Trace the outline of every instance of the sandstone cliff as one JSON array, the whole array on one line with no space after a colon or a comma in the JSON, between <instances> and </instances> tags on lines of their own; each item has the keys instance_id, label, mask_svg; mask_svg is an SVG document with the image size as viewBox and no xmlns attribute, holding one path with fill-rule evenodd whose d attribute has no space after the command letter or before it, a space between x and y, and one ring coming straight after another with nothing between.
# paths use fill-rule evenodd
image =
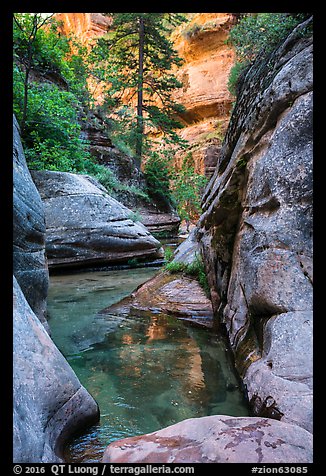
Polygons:
<instances>
[{"instance_id":1,"label":"sandstone cliff","mask_svg":"<svg viewBox=\"0 0 326 476\"><path fill-rule=\"evenodd\" d=\"M174 44L180 56L185 62L181 69L177 72L178 79L183 83L183 88L174 92L174 99L185 106L186 111L180 118L185 126L179 136L189 141L194 160L195 172L211 176L216 164L216 159L229 119L233 98L227 88L230 69L234 63L234 50L225 43L228 37L228 33L234 22L234 15L227 13L195 13L188 24L180 26L173 36ZM176 158L176 167L179 167L182 159L182 155Z\"/></svg>"},{"instance_id":2,"label":"sandstone cliff","mask_svg":"<svg viewBox=\"0 0 326 476\"><path fill-rule=\"evenodd\" d=\"M197 237L201 244L210 282L213 304L219 320L226 328L235 357L236 366L247 387L252 408L255 414L268 416L299 425L311 431L312 427L312 93L313 88L312 65L312 38L303 35L309 21L296 28L283 44L269 57L255 63L244 78L215 172L205 192L203 202L204 212L198 224Z\"/></svg>"},{"instance_id":3,"label":"sandstone cliff","mask_svg":"<svg viewBox=\"0 0 326 476\"><path fill-rule=\"evenodd\" d=\"M111 23L109 18L99 13L58 13L54 15L56 19L61 22L61 32L67 36L72 33L78 37L81 41L88 44L91 39L102 36L107 32Z\"/></svg>"}]
</instances>

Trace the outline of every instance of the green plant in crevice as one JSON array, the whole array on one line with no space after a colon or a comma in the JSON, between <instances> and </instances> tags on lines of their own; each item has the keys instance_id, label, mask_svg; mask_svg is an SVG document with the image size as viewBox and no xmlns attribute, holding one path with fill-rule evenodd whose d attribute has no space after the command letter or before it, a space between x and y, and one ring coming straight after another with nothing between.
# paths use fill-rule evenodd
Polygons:
<instances>
[{"instance_id":1,"label":"green plant in crevice","mask_svg":"<svg viewBox=\"0 0 326 476\"><path fill-rule=\"evenodd\" d=\"M167 247L164 251L164 260L168 263L172 262L172 261L174 258L174 252L171 248Z\"/></svg>"},{"instance_id":2,"label":"green plant in crevice","mask_svg":"<svg viewBox=\"0 0 326 476\"><path fill-rule=\"evenodd\" d=\"M231 29L227 43L235 47L237 61L231 69L229 79L228 86L230 93L237 96L237 90L239 79L244 71L251 66L258 55L269 54L280 42L284 40L297 25L306 19L309 14L305 13L248 13L243 15L236 25ZM311 33L307 30L306 34Z\"/></svg>"},{"instance_id":3,"label":"green plant in crevice","mask_svg":"<svg viewBox=\"0 0 326 476\"><path fill-rule=\"evenodd\" d=\"M194 277L199 283L205 292L205 293L209 298L209 293L210 291L206 274L204 263L200 255L196 254L195 259L190 263L178 262L174 261L168 262L165 266L165 270L172 274L178 273L182 273L188 276Z\"/></svg>"},{"instance_id":4,"label":"green plant in crevice","mask_svg":"<svg viewBox=\"0 0 326 476\"><path fill-rule=\"evenodd\" d=\"M134 211L130 211L132 212L128 214L127 218L128 218L134 222L134 223L138 222L142 222L142 216L139 211L140 210L136 210Z\"/></svg>"}]
</instances>

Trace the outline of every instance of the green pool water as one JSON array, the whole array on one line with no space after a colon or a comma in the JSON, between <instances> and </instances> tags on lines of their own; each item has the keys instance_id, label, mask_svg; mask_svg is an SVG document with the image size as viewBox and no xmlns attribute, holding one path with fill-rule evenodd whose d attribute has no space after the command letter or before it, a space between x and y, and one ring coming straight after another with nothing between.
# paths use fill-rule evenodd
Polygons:
<instances>
[{"instance_id":1,"label":"green pool water","mask_svg":"<svg viewBox=\"0 0 326 476\"><path fill-rule=\"evenodd\" d=\"M151 432L188 418L217 414L248 416L248 409L232 366L224 339L211 330L191 327L170 316L159 314L147 316L102 315L99 311L127 296L138 286L157 273L159 269L149 268L140 268L129 270L91 272L51 277L48 304L50 326L53 340L67 359L82 383L99 404L101 416L99 423L73 439L66 449L66 462L99 462L107 445L111 442L126 437Z\"/></svg>"}]
</instances>

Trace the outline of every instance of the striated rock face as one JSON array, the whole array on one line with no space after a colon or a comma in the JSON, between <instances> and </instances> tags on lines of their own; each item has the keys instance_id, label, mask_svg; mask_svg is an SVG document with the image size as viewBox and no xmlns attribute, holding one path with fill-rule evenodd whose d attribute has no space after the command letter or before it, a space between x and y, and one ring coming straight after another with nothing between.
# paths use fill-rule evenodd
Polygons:
<instances>
[{"instance_id":1,"label":"striated rock face","mask_svg":"<svg viewBox=\"0 0 326 476\"><path fill-rule=\"evenodd\" d=\"M19 127L16 119L14 115L13 122L13 272L29 304L42 323L46 325L46 301L48 285L48 272L45 254L45 224L43 204L40 196L35 186L27 166L21 142Z\"/></svg>"},{"instance_id":2,"label":"striated rock face","mask_svg":"<svg viewBox=\"0 0 326 476\"><path fill-rule=\"evenodd\" d=\"M189 142L195 165L195 171L211 177L216 164L216 157L221 145L221 141L225 132L230 115L233 98L227 88L230 69L234 63L234 51L229 45L225 44L230 29L235 21L233 15L228 13L196 13L186 26L182 25L176 32L173 38L175 47L181 57L186 61L177 73L177 77L183 84L183 88L175 91L173 95L175 100L185 106L186 112L179 117L186 127L180 132L180 136ZM184 155L178 155L176 159L176 168L180 167Z\"/></svg>"},{"instance_id":3,"label":"striated rock face","mask_svg":"<svg viewBox=\"0 0 326 476\"><path fill-rule=\"evenodd\" d=\"M206 190L203 201L204 212L198 224L197 238L201 244L212 292L215 296L213 305L220 321L225 325L235 357L236 366L247 387L254 414L268 416L312 430L312 182L312 38L301 34L309 24L308 20L304 25L298 26L281 46L268 58L255 64L248 72L244 79L215 172Z\"/></svg>"},{"instance_id":4,"label":"striated rock face","mask_svg":"<svg viewBox=\"0 0 326 476\"><path fill-rule=\"evenodd\" d=\"M178 77L183 81L183 88L174 92L174 98L185 106L186 112L182 118L187 125L211 117L224 117L230 112L232 98L227 88L229 72L234 60L234 53L231 47L225 44L230 29L234 22L233 15L226 13L197 13L186 26L182 26L182 31L174 36L174 44L180 56L185 60L185 64L178 72Z\"/></svg>"},{"instance_id":5,"label":"striated rock face","mask_svg":"<svg viewBox=\"0 0 326 476\"><path fill-rule=\"evenodd\" d=\"M13 298L14 310L13 371L14 389L13 448L14 452L13 461L17 463L62 462L62 445L73 432L87 425L96 423L99 417L98 405L80 383L70 366L56 347L46 331L35 315L26 300L15 277Z\"/></svg>"},{"instance_id":6,"label":"striated rock face","mask_svg":"<svg viewBox=\"0 0 326 476\"><path fill-rule=\"evenodd\" d=\"M82 41L86 43L93 38L106 34L111 23L110 19L100 13L55 13L55 19L61 22L61 31L67 36L72 33L78 37Z\"/></svg>"},{"instance_id":7,"label":"striated rock face","mask_svg":"<svg viewBox=\"0 0 326 476\"><path fill-rule=\"evenodd\" d=\"M180 218L176 211L170 206L165 206L161 204L157 204L156 205L154 201L152 204L147 204L145 207L144 204L140 204L137 208L141 216L141 221L143 224L151 233L166 236L176 236L178 233L180 222Z\"/></svg>"},{"instance_id":8,"label":"striated rock face","mask_svg":"<svg viewBox=\"0 0 326 476\"><path fill-rule=\"evenodd\" d=\"M128 438L111 443L106 450L102 459L102 463L245 463L307 463L312 462L312 435L305 430L294 425L288 424L265 418L230 417L230 416L215 415L206 417L189 419L150 434Z\"/></svg>"},{"instance_id":9,"label":"striated rock face","mask_svg":"<svg viewBox=\"0 0 326 476\"><path fill-rule=\"evenodd\" d=\"M109 196L106 190L96 180L91 177L62 172L34 171L33 178L40 192L45 207L46 225L46 249L49 266L54 267L81 266L125 262L132 258L144 259L161 257L160 244L140 222L134 222L132 212L116 200Z\"/></svg>"}]
</instances>

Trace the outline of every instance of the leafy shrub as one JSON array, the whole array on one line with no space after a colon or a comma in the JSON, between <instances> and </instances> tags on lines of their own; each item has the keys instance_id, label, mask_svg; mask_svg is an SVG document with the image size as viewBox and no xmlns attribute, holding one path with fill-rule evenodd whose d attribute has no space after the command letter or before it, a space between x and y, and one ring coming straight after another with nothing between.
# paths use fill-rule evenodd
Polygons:
<instances>
[{"instance_id":1,"label":"leafy shrub","mask_svg":"<svg viewBox=\"0 0 326 476\"><path fill-rule=\"evenodd\" d=\"M164 260L168 263L169 263L173 260L174 256L174 252L171 248L167 247L166 247L164 251Z\"/></svg>"},{"instance_id":2,"label":"leafy shrub","mask_svg":"<svg viewBox=\"0 0 326 476\"><path fill-rule=\"evenodd\" d=\"M207 182L207 178L203 175L199 174L195 172L194 161L191 153L188 153L183 160L181 169L175 172L174 174L172 186L172 194L177 204L177 210L181 219L190 220L197 220L201 213L201 198L202 192Z\"/></svg>"},{"instance_id":3,"label":"leafy shrub","mask_svg":"<svg viewBox=\"0 0 326 476\"><path fill-rule=\"evenodd\" d=\"M231 94L236 95L237 91L237 86L239 78L244 69L253 63L258 54L268 54L282 41L283 41L296 26L305 19L306 14L272 13L263 13L251 14L252 13L243 15L240 20L231 30L227 42L235 47L237 59L237 63L231 69L228 86Z\"/></svg>"},{"instance_id":4,"label":"leafy shrub","mask_svg":"<svg viewBox=\"0 0 326 476\"><path fill-rule=\"evenodd\" d=\"M202 258L199 256L197 254L193 262L189 264L178 262L173 261L169 262L165 265L165 269L172 274L179 273L183 273L186 275L196 278L199 283L205 292L208 297L209 295L209 287L205 270L204 264Z\"/></svg>"},{"instance_id":5,"label":"leafy shrub","mask_svg":"<svg viewBox=\"0 0 326 476\"><path fill-rule=\"evenodd\" d=\"M201 31L202 27L196 23L194 23L185 27L182 31L182 36L186 39L188 39L195 36L196 35Z\"/></svg>"},{"instance_id":6,"label":"leafy shrub","mask_svg":"<svg viewBox=\"0 0 326 476\"><path fill-rule=\"evenodd\" d=\"M110 194L114 194L114 191L119 187L120 183L112 170L102 165L94 163L87 163L86 166L87 172L95 177L106 189Z\"/></svg>"},{"instance_id":7,"label":"leafy shrub","mask_svg":"<svg viewBox=\"0 0 326 476\"><path fill-rule=\"evenodd\" d=\"M128 216L129 219L136 223L137 222L142 222L142 216L138 210L134 211L132 211Z\"/></svg>"},{"instance_id":8,"label":"leafy shrub","mask_svg":"<svg viewBox=\"0 0 326 476\"><path fill-rule=\"evenodd\" d=\"M81 171L86 171L86 165L85 161L90 160L86 142L81 139L81 129L78 122L77 109L78 102L72 93L59 89L56 85L47 83L40 84L36 83L29 83L29 104L23 136L26 158L30 168L40 170L44 169L76 172ZM14 69L14 112L19 123L21 118L23 97L23 84L19 69Z\"/></svg>"},{"instance_id":9,"label":"leafy shrub","mask_svg":"<svg viewBox=\"0 0 326 476\"><path fill-rule=\"evenodd\" d=\"M147 188L149 195L156 197L164 201L172 201L172 198L170 190L171 170L170 161L168 157L163 153L156 152L152 152L147 160L144 168L144 172L147 184Z\"/></svg>"},{"instance_id":10,"label":"leafy shrub","mask_svg":"<svg viewBox=\"0 0 326 476\"><path fill-rule=\"evenodd\" d=\"M237 92L240 76L247 68L250 64L249 61L244 61L242 62L236 62L231 68L228 80L228 88L230 92L233 96L237 96Z\"/></svg>"}]
</instances>

